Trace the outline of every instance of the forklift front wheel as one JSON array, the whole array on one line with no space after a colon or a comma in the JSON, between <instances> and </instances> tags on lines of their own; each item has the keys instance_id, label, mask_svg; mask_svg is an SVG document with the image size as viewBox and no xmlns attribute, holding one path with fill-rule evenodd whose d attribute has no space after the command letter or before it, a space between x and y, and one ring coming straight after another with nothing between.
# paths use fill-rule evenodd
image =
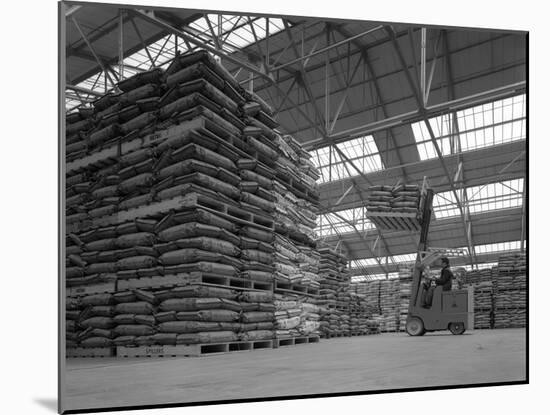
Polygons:
<instances>
[{"instance_id":1,"label":"forklift front wheel","mask_svg":"<svg viewBox=\"0 0 550 415\"><path fill-rule=\"evenodd\" d=\"M420 318L416 317L412 317L407 320L406 325L406 332L411 336L420 336L424 335L426 331L424 327L423 322Z\"/></svg>"},{"instance_id":2,"label":"forklift front wheel","mask_svg":"<svg viewBox=\"0 0 550 415\"><path fill-rule=\"evenodd\" d=\"M450 323L449 325L449 329L453 335L460 335L464 333L465 332L465 328L464 323L460 322L456 322L454 323Z\"/></svg>"}]
</instances>

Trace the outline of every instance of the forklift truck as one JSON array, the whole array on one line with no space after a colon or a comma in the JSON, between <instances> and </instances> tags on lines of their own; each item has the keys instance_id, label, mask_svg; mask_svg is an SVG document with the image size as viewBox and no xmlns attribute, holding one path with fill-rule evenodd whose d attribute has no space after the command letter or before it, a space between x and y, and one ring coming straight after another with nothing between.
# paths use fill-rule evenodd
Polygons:
<instances>
[{"instance_id":1,"label":"forklift truck","mask_svg":"<svg viewBox=\"0 0 550 415\"><path fill-rule=\"evenodd\" d=\"M427 184L428 180L424 179L421 195L419 214L414 219L410 214L388 213L379 213L373 212L368 216L373 222L380 224L382 229L403 230L420 230L420 238L418 246L417 255L412 277L411 293L405 329L410 336L421 336L428 332L448 330L455 335L463 334L467 330L473 329L473 288L447 291L443 291L441 286L436 286L431 306L423 308L422 299L423 290L422 281L423 273L426 267L437 262L443 256L459 256L463 254L462 250L436 249L429 249L427 242L430 222L432 215L433 191Z\"/></svg>"}]
</instances>

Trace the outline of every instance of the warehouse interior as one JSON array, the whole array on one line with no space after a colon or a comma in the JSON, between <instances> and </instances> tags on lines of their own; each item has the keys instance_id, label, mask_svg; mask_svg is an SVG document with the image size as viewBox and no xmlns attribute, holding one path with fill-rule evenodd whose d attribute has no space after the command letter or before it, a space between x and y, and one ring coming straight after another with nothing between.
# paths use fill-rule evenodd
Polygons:
<instances>
[{"instance_id":1,"label":"warehouse interior","mask_svg":"<svg viewBox=\"0 0 550 415\"><path fill-rule=\"evenodd\" d=\"M524 32L281 16L160 8L151 9L68 2L61 5L61 44L68 140L62 154L66 159L67 252L66 276L67 330L75 335L67 342L64 398L66 409L190 402L525 381L526 376L527 274L527 38ZM93 330L117 331L111 326L83 326L87 318L117 318L90 314L90 307L114 307L145 302L155 322L160 289L166 290L167 269L159 276L124 268L110 268L90 253L107 225L122 226L126 213L141 209L150 216L131 216L132 220L169 220L157 213L134 204L122 213L121 204L139 198L134 187L119 198L122 182L90 184L90 176L125 156L125 143L169 138L177 116L162 118L161 100L170 76L160 80L161 98L149 96L133 105L140 117L149 117L141 132L125 126L135 121L116 116L124 134L113 133L109 114L98 116L100 104L131 92L122 86L157 69L176 78L176 69L185 72L184 57L205 52L211 65L220 65L229 79L220 84L246 97L237 111L246 112L243 138L249 130L259 140L257 164L268 164L270 151L289 148L308 179L292 199L301 208L313 206L315 226L278 231L276 213L274 232L296 242L295 254L310 258L301 279L248 281L222 276L199 279L209 290L233 289L240 302L269 289L274 309L257 309L257 313L271 311L290 320L297 317L280 305L286 302L301 303L300 326L264 325L274 336L205 343L194 358L166 352L169 343L148 345L139 353L139 343L117 343L115 333L85 345ZM411 338L405 329L422 221L401 220L398 225L375 212L393 212L386 202L373 203L372 192L390 193L402 185L416 186L422 198L427 187L434 191L427 245L450 259L454 290L469 289L473 324L461 337L442 330ZM270 196L256 189L256 194L244 200L258 207L247 217L266 228ZM270 130L283 137L279 149L262 150ZM109 185L117 188L100 202L92 199ZM241 269L239 277L265 271L265 266ZM138 315L143 308L127 307L123 315ZM142 172L138 167L128 165L135 178ZM116 208L103 201L119 197ZM160 108L144 113L153 100ZM435 265L429 272L438 277L441 268ZM189 284L174 278L173 286ZM171 228L156 233L160 240ZM109 295L111 303L94 296ZM119 332L126 339L135 335Z\"/></svg>"}]
</instances>

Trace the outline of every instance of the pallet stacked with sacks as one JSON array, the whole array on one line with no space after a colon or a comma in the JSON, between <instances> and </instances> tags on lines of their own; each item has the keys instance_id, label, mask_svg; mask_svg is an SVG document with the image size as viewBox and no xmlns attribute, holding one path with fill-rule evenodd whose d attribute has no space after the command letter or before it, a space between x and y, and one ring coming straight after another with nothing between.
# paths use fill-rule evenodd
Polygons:
<instances>
[{"instance_id":1,"label":"pallet stacked with sacks","mask_svg":"<svg viewBox=\"0 0 550 415\"><path fill-rule=\"evenodd\" d=\"M121 92L108 94L95 102L94 107L67 116L66 212L67 292L67 337L68 355L112 354L113 346L123 348L122 355L137 355L144 346L146 354L200 354L202 350L215 351L248 350L257 346L245 342L263 341L259 348L271 343L275 335L274 279L280 262L274 242L277 194L289 189L305 197L296 199L303 232L315 214L315 169L300 150L296 161L283 155L291 138L278 134L268 105L255 95L242 89L236 81L204 51L192 54L178 56L165 72L159 69L141 73L118 84ZM314 246L306 240L294 245L295 260L305 281L315 269Z\"/></svg>"},{"instance_id":2,"label":"pallet stacked with sacks","mask_svg":"<svg viewBox=\"0 0 550 415\"><path fill-rule=\"evenodd\" d=\"M400 292L398 279L385 279L383 280L374 280L355 283L355 288L356 292L364 294L371 311L371 318L378 327L380 332L395 332L399 330L400 308Z\"/></svg>"},{"instance_id":3,"label":"pallet stacked with sacks","mask_svg":"<svg viewBox=\"0 0 550 415\"><path fill-rule=\"evenodd\" d=\"M526 267L526 257L524 253L515 253L499 257L498 266L493 268L493 285L494 307L494 328L517 328L526 327L527 286Z\"/></svg>"},{"instance_id":4,"label":"pallet stacked with sacks","mask_svg":"<svg viewBox=\"0 0 550 415\"><path fill-rule=\"evenodd\" d=\"M367 215L377 228L384 230L402 230L416 232L421 230L420 221L423 199L420 187L416 184L407 184L399 183L394 186L383 185L369 186L368 191L366 205Z\"/></svg>"},{"instance_id":5,"label":"pallet stacked with sacks","mask_svg":"<svg viewBox=\"0 0 550 415\"><path fill-rule=\"evenodd\" d=\"M461 284L473 286L474 292L474 329L486 329L494 327L494 310L493 289L492 268L484 268L486 269L468 271L462 278Z\"/></svg>"},{"instance_id":6,"label":"pallet stacked with sacks","mask_svg":"<svg viewBox=\"0 0 550 415\"><path fill-rule=\"evenodd\" d=\"M320 310L316 303L320 288L319 267L319 257L314 232L319 204L319 193L316 181L320 176L310 159L310 155L290 135L276 137L277 148L273 156L277 161L273 183L273 190L275 197L275 231L271 242L274 248L273 261L275 269L274 291L276 296L275 340L278 346L318 342L320 331Z\"/></svg>"},{"instance_id":7,"label":"pallet stacked with sacks","mask_svg":"<svg viewBox=\"0 0 550 415\"><path fill-rule=\"evenodd\" d=\"M347 260L346 256L327 245L318 246L320 256L319 269L319 275L321 279L320 285L321 289L317 304L323 308L323 312L321 316L321 332L324 337L328 338L346 336L350 335L349 297L350 291L350 275L347 266Z\"/></svg>"},{"instance_id":8,"label":"pallet stacked with sacks","mask_svg":"<svg viewBox=\"0 0 550 415\"><path fill-rule=\"evenodd\" d=\"M350 335L355 336L375 334L380 334L380 329L379 325L372 317L375 309L367 300L365 295L354 292L356 288L356 284L351 284L350 289L349 314L350 318L349 322L350 328Z\"/></svg>"},{"instance_id":9,"label":"pallet stacked with sacks","mask_svg":"<svg viewBox=\"0 0 550 415\"><path fill-rule=\"evenodd\" d=\"M399 323L398 330L402 332L405 331L407 317L411 294L413 269L412 267L407 267L403 266L398 269L399 293Z\"/></svg>"}]
</instances>

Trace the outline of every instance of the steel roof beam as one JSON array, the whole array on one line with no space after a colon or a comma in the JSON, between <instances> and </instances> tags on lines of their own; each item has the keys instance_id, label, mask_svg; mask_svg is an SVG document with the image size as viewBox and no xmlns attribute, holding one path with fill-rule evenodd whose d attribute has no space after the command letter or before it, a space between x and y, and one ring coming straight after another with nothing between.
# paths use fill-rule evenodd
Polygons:
<instances>
[{"instance_id":1,"label":"steel roof beam","mask_svg":"<svg viewBox=\"0 0 550 415\"><path fill-rule=\"evenodd\" d=\"M432 117L445 114L453 111L457 111L501 99L521 94L525 92L526 88L526 81L522 81L517 83L512 84L442 103L427 107L425 113L428 117ZM406 125L423 119L422 114L417 110L415 110L387 118L387 119L368 123L357 127L329 135L329 138L337 142L344 141L341 139L350 139L362 135L371 134L375 132L402 125ZM315 149L323 146L324 137L302 143L307 150Z\"/></svg>"}]
</instances>

